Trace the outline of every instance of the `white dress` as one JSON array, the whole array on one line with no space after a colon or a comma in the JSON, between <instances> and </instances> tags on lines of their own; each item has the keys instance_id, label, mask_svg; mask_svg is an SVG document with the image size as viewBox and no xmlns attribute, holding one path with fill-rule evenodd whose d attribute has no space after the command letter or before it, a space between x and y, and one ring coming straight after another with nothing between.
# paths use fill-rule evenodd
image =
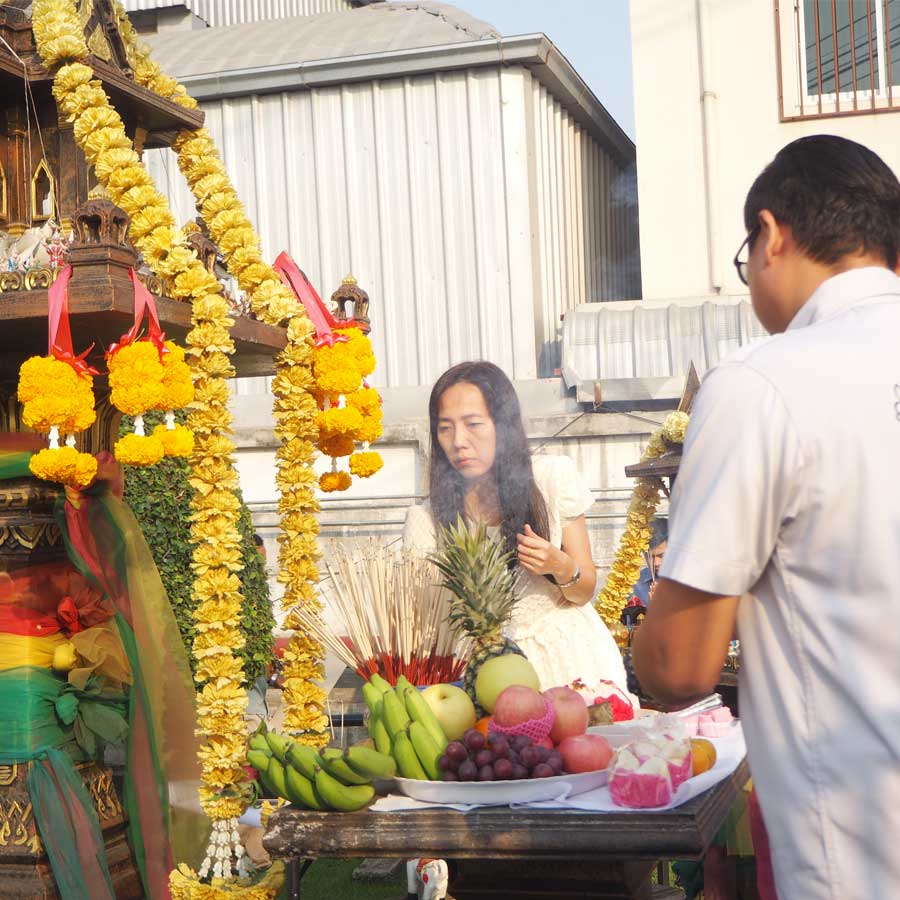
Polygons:
<instances>
[{"instance_id":1,"label":"white dress","mask_svg":"<svg viewBox=\"0 0 900 900\"><path fill-rule=\"evenodd\" d=\"M581 606L567 602L559 588L543 577L520 569L522 577L519 599L505 633L521 648L538 673L543 690L581 679L585 686L600 695L607 695L612 691L603 683L611 681L627 696L627 679L620 651L610 633L591 603ZM532 459L535 481L545 500L547 507L551 543L560 548L563 527L589 510L593 503L591 494L570 458L562 456L537 456ZM436 546L436 530L428 504L409 508L403 535L404 548L424 553L432 552Z\"/></svg>"}]
</instances>

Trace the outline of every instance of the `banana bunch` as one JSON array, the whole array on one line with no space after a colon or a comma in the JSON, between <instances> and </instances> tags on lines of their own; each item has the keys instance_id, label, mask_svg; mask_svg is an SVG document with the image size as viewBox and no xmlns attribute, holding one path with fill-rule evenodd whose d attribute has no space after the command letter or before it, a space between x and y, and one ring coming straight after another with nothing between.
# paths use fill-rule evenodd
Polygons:
<instances>
[{"instance_id":1,"label":"banana bunch","mask_svg":"<svg viewBox=\"0 0 900 900\"><path fill-rule=\"evenodd\" d=\"M363 695L370 712L369 731L378 752L392 755L400 774L406 778L424 780L441 780L442 773L437 763L447 744L447 738L437 718L419 691L403 676L398 677L396 690L381 676L373 674L363 686Z\"/></svg>"},{"instance_id":2,"label":"banana bunch","mask_svg":"<svg viewBox=\"0 0 900 900\"><path fill-rule=\"evenodd\" d=\"M312 810L354 811L369 805L375 796L373 780L391 778L396 774L396 764L392 756L364 746L354 746L344 750L329 748L320 753L313 748L292 742L284 735L270 731L256 734L249 741L248 761L259 773L259 779L266 789L298 806Z\"/></svg>"}]
</instances>

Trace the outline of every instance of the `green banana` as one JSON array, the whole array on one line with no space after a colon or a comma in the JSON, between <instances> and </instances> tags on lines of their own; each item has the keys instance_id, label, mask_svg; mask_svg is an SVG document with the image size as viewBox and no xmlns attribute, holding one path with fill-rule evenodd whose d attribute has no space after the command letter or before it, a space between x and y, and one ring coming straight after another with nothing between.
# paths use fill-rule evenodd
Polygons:
<instances>
[{"instance_id":1,"label":"green banana","mask_svg":"<svg viewBox=\"0 0 900 900\"><path fill-rule=\"evenodd\" d=\"M364 682L362 689L363 695L365 702L369 709L371 718L379 717L382 715L383 705L383 693L370 682Z\"/></svg>"},{"instance_id":2,"label":"green banana","mask_svg":"<svg viewBox=\"0 0 900 900\"><path fill-rule=\"evenodd\" d=\"M266 739L265 735L261 733L257 733L250 738L248 745L251 750L256 750L265 752L268 756L272 754L271 749Z\"/></svg>"},{"instance_id":3,"label":"green banana","mask_svg":"<svg viewBox=\"0 0 900 900\"><path fill-rule=\"evenodd\" d=\"M327 807L334 810L350 812L358 810L368 805L374 797L375 791L371 784L359 785L344 785L330 774L324 768L317 768L315 775L315 786L321 798Z\"/></svg>"},{"instance_id":4,"label":"green banana","mask_svg":"<svg viewBox=\"0 0 900 900\"><path fill-rule=\"evenodd\" d=\"M408 690L414 690L414 687L405 676L401 674L398 677L396 683L396 692L401 699L402 699Z\"/></svg>"},{"instance_id":5,"label":"green banana","mask_svg":"<svg viewBox=\"0 0 900 900\"><path fill-rule=\"evenodd\" d=\"M288 764L308 779L313 781L315 774L315 767L321 765L321 759L317 750L311 747L297 743L293 743L289 748L287 752L286 757Z\"/></svg>"},{"instance_id":6,"label":"green banana","mask_svg":"<svg viewBox=\"0 0 900 900\"><path fill-rule=\"evenodd\" d=\"M442 780L442 773L438 765L438 760L443 751L437 744L421 722L413 721L410 725L408 731L410 741L427 775L430 780Z\"/></svg>"},{"instance_id":7,"label":"green banana","mask_svg":"<svg viewBox=\"0 0 900 900\"><path fill-rule=\"evenodd\" d=\"M369 678L369 682L378 690L383 694L393 690L391 686L379 673L373 673Z\"/></svg>"},{"instance_id":8,"label":"green banana","mask_svg":"<svg viewBox=\"0 0 900 900\"><path fill-rule=\"evenodd\" d=\"M404 698L407 711L412 721L421 723L431 736L442 753L448 742L448 740L439 721L420 691L415 690L407 691Z\"/></svg>"},{"instance_id":9,"label":"green banana","mask_svg":"<svg viewBox=\"0 0 900 900\"><path fill-rule=\"evenodd\" d=\"M372 779L358 773L348 765L344 758L343 751L337 748L326 748L321 755L322 761L321 766L331 775L346 785L360 785L370 783Z\"/></svg>"},{"instance_id":10,"label":"green banana","mask_svg":"<svg viewBox=\"0 0 900 900\"><path fill-rule=\"evenodd\" d=\"M269 730L266 735L266 740L271 751L282 765L286 762L286 755L291 743L285 736Z\"/></svg>"},{"instance_id":11,"label":"green banana","mask_svg":"<svg viewBox=\"0 0 900 900\"><path fill-rule=\"evenodd\" d=\"M265 773L268 769L271 757L268 752L257 749L252 749L248 751L247 757L248 763L261 773Z\"/></svg>"},{"instance_id":12,"label":"green banana","mask_svg":"<svg viewBox=\"0 0 900 900\"><path fill-rule=\"evenodd\" d=\"M355 746L345 751L344 758L351 769L370 780L392 778L396 772L396 762L392 756L365 747Z\"/></svg>"},{"instance_id":13,"label":"green banana","mask_svg":"<svg viewBox=\"0 0 900 900\"><path fill-rule=\"evenodd\" d=\"M376 718L374 722L370 722L370 731L374 740L377 751L383 754L391 754L391 738L386 726L382 718Z\"/></svg>"},{"instance_id":14,"label":"green banana","mask_svg":"<svg viewBox=\"0 0 900 900\"><path fill-rule=\"evenodd\" d=\"M383 700L384 704L384 711L383 718L389 734L393 738L408 725L410 721L405 706L394 690L384 694Z\"/></svg>"},{"instance_id":15,"label":"green banana","mask_svg":"<svg viewBox=\"0 0 900 900\"><path fill-rule=\"evenodd\" d=\"M401 729L394 737L393 754L401 775L407 778L418 780L428 780L428 776L422 766L406 731Z\"/></svg>"},{"instance_id":16,"label":"green banana","mask_svg":"<svg viewBox=\"0 0 900 900\"><path fill-rule=\"evenodd\" d=\"M280 797L285 799L289 799L285 779L285 767L278 759L271 759L265 776L274 792Z\"/></svg>"},{"instance_id":17,"label":"green banana","mask_svg":"<svg viewBox=\"0 0 900 900\"><path fill-rule=\"evenodd\" d=\"M285 770L285 781L288 794L292 803L313 810L323 810L327 808L315 788L314 782L307 778L291 766L287 766Z\"/></svg>"}]
</instances>

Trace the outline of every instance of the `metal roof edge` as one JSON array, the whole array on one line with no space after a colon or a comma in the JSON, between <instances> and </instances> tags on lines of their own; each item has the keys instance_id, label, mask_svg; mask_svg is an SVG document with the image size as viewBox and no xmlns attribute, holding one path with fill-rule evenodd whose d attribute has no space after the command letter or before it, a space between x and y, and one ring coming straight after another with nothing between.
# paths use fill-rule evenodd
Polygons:
<instances>
[{"instance_id":1,"label":"metal roof edge","mask_svg":"<svg viewBox=\"0 0 900 900\"><path fill-rule=\"evenodd\" d=\"M498 65L520 65L529 68L539 80L599 140L627 162L635 160L634 144L605 109L568 61L544 34L525 35L448 44L279 65L184 76L179 79L197 101L306 89L344 83L401 77L442 71Z\"/></svg>"},{"instance_id":2,"label":"metal roof edge","mask_svg":"<svg viewBox=\"0 0 900 900\"><path fill-rule=\"evenodd\" d=\"M572 111L579 122L616 151L624 162L633 164L636 158L635 145L599 100L566 57L545 34L529 36L541 39L540 55L542 62L528 65L542 84Z\"/></svg>"}]
</instances>

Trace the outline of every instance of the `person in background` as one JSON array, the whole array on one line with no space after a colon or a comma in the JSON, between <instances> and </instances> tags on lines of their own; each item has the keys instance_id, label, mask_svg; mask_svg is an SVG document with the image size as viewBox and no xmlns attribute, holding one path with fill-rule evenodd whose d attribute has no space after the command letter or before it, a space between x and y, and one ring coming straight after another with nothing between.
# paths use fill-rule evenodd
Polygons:
<instances>
[{"instance_id":1,"label":"person in background","mask_svg":"<svg viewBox=\"0 0 900 900\"><path fill-rule=\"evenodd\" d=\"M257 533L253 533L253 539L254 543L265 564L267 560L267 552L263 538Z\"/></svg>"},{"instance_id":2,"label":"person in background","mask_svg":"<svg viewBox=\"0 0 900 900\"><path fill-rule=\"evenodd\" d=\"M520 592L507 631L536 669L543 689L568 684L578 679L591 691L610 681L627 696L627 682L621 654L610 632L592 606L597 582L585 517L594 500L571 459L563 456L531 456L513 383L495 364L479 361L459 364L443 374L434 385L429 403L431 437L430 492L428 504L409 508L403 536L404 548L427 554L436 548L440 528L462 516L466 522L484 522L494 534L500 532L508 550L515 554L521 571Z\"/></svg>"},{"instance_id":3,"label":"person in background","mask_svg":"<svg viewBox=\"0 0 900 900\"><path fill-rule=\"evenodd\" d=\"M665 519L657 518L652 522L652 535L649 543L650 565L641 569L639 579L633 589L633 598L637 599L637 605L648 606L653 587L658 577L666 549L667 537L667 523Z\"/></svg>"},{"instance_id":4,"label":"person in background","mask_svg":"<svg viewBox=\"0 0 900 900\"><path fill-rule=\"evenodd\" d=\"M893 563L900 549L900 359L900 183L890 168L866 147L834 135L801 137L781 150L751 186L744 208L745 240L734 261L740 277L748 284L757 316L773 337L733 353L706 374L694 406L670 506L670 535L659 586L633 645L635 671L644 689L665 703L683 706L714 688L737 624L741 643L740 708L751 770L771 848L779 900L866 900L898 896L900 870L900 596Z\"/></svg>"}]
</instances>

